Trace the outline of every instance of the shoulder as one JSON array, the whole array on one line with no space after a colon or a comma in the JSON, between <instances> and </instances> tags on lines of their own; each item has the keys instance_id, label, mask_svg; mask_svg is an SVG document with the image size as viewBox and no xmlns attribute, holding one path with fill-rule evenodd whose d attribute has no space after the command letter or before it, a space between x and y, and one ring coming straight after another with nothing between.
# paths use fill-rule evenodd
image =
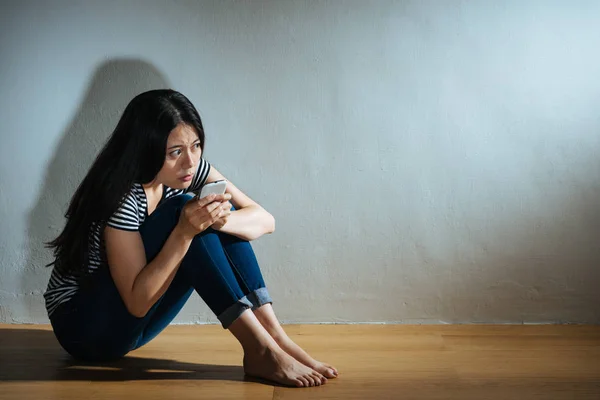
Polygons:
<instances>
[{"instance_id":1,"label":"shoulder","mask_svg":"<svg viewBox=\"0 0 600 400\"><path fill-rule=\"evenodd\" d=\"M138 230L141 223L141 218L140 214L144 212L145 202L144 198L143 187L138 184L134 184L132 187L123 197L120 205L107 221L107 225L118 229L132 231Z\"/></svg>"},{"instance_id":2,"label":"shoulder","mask_svg":"<svg viewBox=\"0 0 600 400\"><path fill-rule=\"evenodd\" d=\"M209 162L203 158L200 158L198 166L195 174L192 180L191 186L183 191L184 193L195 192L201 189L201 188L206 182L210 172L212 168Z\"/></svg>"}]
</instances>

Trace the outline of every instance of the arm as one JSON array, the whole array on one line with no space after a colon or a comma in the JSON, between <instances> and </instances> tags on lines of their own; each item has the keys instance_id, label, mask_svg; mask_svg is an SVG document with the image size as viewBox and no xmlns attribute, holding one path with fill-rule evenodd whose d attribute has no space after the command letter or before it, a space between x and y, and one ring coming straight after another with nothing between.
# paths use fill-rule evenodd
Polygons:
<instances>
[{"instance_id":1,"label":"arm","mask_svg":"<svg viewBox=\"0 0 600 400\"><path fill-rule=\"evenodd\" d=\"M181 213L180 219L158 254L151 262L147 263L144 246L141 235L138 231L128 231L106 226L104 232L106 251L110 273L124 303L130 313L139 318L143 317L157 300L164 294L172 281L181 262L188 250L195 235L211 226L218 219L222 212L221 203L228 200L228 196L212 196L199 201L191 201L187 203Z\"/></svg>"},{"instance_id":2,"label":"arm","mask_svg":"<svg viewBox=\"0 0 600 400\"><path fill-rule=\"evenodd\" d=\"M104 233L109 267L111 275L120 294L129 312L139 318L143 317L154 303L162 296L172 281L179 266L191 243L192 239L182 235L177 227L172 231L163 247L156 257L149 263L147 263L144 247L140 233L135 231L124 231L107 226Z\"/></svg>"},{"instance_id":3,"label":"arm","mask_svg":"<svg viewBox=\"0 0 600 400\"><path fill-rule=\"evenodd\" d=\"M232 194L231 202L236 210L229 215L225 224L217 229L214 225L213 228L248 241L254 240L265 234L273 233L275 229L275 218L261 206L245 194L230 181L228 179L226 193ZM213 182L222 179L227 179L212 165L208 178L205 183Z\"/></svg>"}]
</instances>

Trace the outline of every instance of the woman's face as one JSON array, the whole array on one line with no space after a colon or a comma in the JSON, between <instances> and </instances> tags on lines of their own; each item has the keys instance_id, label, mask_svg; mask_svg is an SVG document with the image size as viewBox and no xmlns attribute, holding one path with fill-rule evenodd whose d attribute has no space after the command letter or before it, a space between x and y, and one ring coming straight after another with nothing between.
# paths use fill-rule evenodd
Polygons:
<instances>
[{"instance_id":1,"label":"woman's face","mask_svg":"<svg viewBox=\"0 0 600 400\"><path fill-rule=\"evenodd\" d=\"M187 124L179 123L170 133L167 141L166 156L163 166L156 176L157 181L172 188L179 189L184 189L190 186L202 153L200 146L200 141L194 129Z\"/></svg>"}]
</instances>

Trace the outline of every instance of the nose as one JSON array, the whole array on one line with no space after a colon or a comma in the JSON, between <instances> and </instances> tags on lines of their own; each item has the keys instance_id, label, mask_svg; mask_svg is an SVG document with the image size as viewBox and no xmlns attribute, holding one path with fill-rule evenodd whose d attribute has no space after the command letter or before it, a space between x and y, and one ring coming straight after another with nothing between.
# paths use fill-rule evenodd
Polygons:
<instances>
[{"instance_id":1,"label":"nose","mask_svg":"<svg viewBox=\"0 0 600 400\"><path fill-rule=\"evenodd\" d=\"M192 169L194 165L194 158L192 154L189 153L191 152L186 152L184 157L182 161L183 161L183 167L186 169Z\"/></svg>"}]
</instances>

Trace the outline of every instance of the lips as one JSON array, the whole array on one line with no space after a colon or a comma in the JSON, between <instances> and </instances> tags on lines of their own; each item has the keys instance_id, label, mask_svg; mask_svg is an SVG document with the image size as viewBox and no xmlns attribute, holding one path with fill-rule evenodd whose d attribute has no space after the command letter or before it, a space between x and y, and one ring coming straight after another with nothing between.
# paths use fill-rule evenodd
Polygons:
<instances>
[{"instance_id":1,"label":"lips","mask_svg":"<svg viewBox=\"0 0 600 400\"><path fill-rule=\"evenodd\" d=\"M193 178L193 174L190 174L186 175L180 178L179 179L186 182L191 180Z\"/></svg>"}]
</instances>

